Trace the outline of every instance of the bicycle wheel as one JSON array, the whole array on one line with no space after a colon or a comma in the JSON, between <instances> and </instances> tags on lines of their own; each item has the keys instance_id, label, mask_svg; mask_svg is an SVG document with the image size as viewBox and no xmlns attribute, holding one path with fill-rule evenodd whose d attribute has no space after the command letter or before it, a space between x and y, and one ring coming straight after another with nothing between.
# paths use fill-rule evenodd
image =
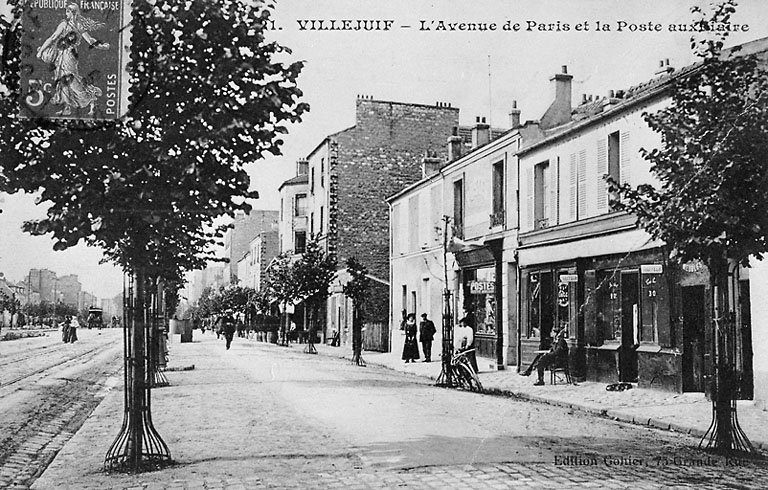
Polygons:
<instances>
[{"instance_id":1,"label":"bicycle wheel","mask_svg":"<svg viewBox=\"0 0 768 490\"><path fill-rule=\"evenodd\" d=\"M457 379L461 388L471 391L482 392L483 388L477 376L473 371L470 366L464 363L460 363L455 366L455 371L457 375Z\"/></svg>"}]
</instances>

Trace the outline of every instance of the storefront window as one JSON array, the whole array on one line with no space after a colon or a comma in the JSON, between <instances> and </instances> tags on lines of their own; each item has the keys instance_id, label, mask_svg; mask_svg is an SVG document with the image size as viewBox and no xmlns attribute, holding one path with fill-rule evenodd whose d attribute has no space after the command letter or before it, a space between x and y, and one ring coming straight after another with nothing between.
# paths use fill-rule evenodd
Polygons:
<instances>
[{"instance_id":1,"label":"storefront window","mask_svg":"<svg viewBox=\"0 0 768 490\"><path fill-rule=\"evenodd\" d=\"M611 270L607 271L600 271L597 273L598 291L598 307L597 312L598 334L599 338L604 341L613 341L621 338L621 310L619 282L616 271Z\"/></svg>"},{"instance_id":2,"label":"storefront window","mask_svg":"<svg viewBox=\"0 0 768 490\"><path fill-rule=\"evenodd\" d=\"M557 306L557 320L559 329L565 329L569 337L575 334L577 314L576 310L577 304L577 295L578 277L574 270L561 270L558 275L559 279L556 296Z\"/></svg>"},{"instance_id":3,"label":"storefront window","mask_svg":"<svg viewBox=\"0 0 768 490\"><path fill-rule=\"evenodd\" d=\"M528 330L527 334L528 338L540 338L540 299L541 287L540 274L536 273L531 273L529 277L529 281L528 285L529 289L529 298L528 302L529 308L529 315Z\"/></svg>"},{"instance_id":4,"label":"storefront window","mask_svg":"<svg viewBox=\"0 0 768 490\"><path fill-rule=\"evenodd\" d=\"M490 334L496 334L496 304L495 281L495 271L493 267L488 267L472 270L464 271L464 308L473 314L475 323L475 329L477 333Z\"/></svg>"}]
</instances>

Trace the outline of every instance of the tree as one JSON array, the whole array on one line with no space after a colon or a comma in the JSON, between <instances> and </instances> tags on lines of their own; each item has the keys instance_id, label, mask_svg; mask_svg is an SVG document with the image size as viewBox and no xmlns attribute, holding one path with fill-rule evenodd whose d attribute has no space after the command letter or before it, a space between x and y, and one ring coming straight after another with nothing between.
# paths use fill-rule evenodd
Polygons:
<instances>
[{"instance_id":1,"label":"tree","mask_svg":"<svg viewBox=\"0 0 768 490\"><path fill-rule=\"evenodd\" d=\"M286 328L286 324L289 320L287 309L291 305L299 298L299 290L297 282L294 275L294 270L292 260L290 256L285 254L281 254L274 258L268 267L267 271L267 275L264 286L268 296L277 302L284 317L280 324L280 341L282 345L287 345Z\"/></svg>"},{"instance_id":2,"label":"tree","mask_svg":"<svg viewBox=\"0 0 768 490\"><path fill-rule=\"evenodd\" d=\"M761 59L755 54L742 55L739 49L722 50L727 33L691 42L701 60L689 73L675 78L670 90L671 104L664 110L643 116L650 127L661 136L661 148L641 152L652 164L651 170L659 182L658 186L642 185L635 188L610 182L611 191L619 193L616 208L635 213L639 223L653 238L663 240L673 249L670 257L680 263L698 259L708 265L712 295L715 346L713 398L713 430L708 446L720 451L751 450L751 444L738 426L734 388L739 385L734 352L735 331L733 312L728 311L729 270L740 265L748 265L750 257L760 259L768 249L768 150L768 74ZM714 6L709 19L701 19L700 23L727 23L736 6L735 0L727 0Z\"/></svg>"},{"instance_id":3,"label":"tree","mask_svg":"<svg viewBox=\"0 0 768 490\"><path fill-rule=\"evenodd\" d=\"M343 293L353 301L353 337L352 341L353 355L352 362L357 365L365 366L365 362L362 358L362 327L364 323L366 314L366 302L370 293L370 281L367 268L353 256L346 261L346 269L350 276L349 280L343 287Z\"/></svg>"},{"instance_id":4,"label":"tree","mask_svg":"<svg viewBox=\"0 0 768 490\"><path fill-rule=\"evenodd\" d=\"M147 307L159 281L180 283L185 271L204 267L207 259L212 257L210 246L220 243L224 230L214 222L219 217L251 210L247 200L258 197L243 166L263 158L266 153L279 155L282 141L277 134L287 132L284 122L298 122L309 106L298 101L302 94L295 83L303 64L275 62L275 58L291 51L264 38L272 5L235 0L216 2L193 0L183 5L171 0L135 0L133 18L138 20L132 31L132 107L128 116L117 122L100 124L72 121L22 120L15 116L21 97L18 74L20 65L20 25L3 26L10 47L0 83L0 149L0 190L12 193L18 191L38 193L40 202L49 205L46 218L25 223L24 229L33 234L53 234L56 250L65 249L81 242L101 248L108 259L119 265L132 276L135 292L130 364L126 366L130 410L126 410L126 439L115 440L115 459L123 469L139 470L155 462L142 451L144 428L150 427L148 437L160 439L151 426L148 407L145 323Z\"/></svg>"},{"instance_id":5,"label":"tree","mask_svg":"<svg viewBox=\"0 0 768 490\"><path fill-rule=\"evenodd\" d=\"M293 277L297 284L297 299L303 299L305 307L309 314L309 341L305 353L316 353L314 345L316 326L316 319L329 294L329 286L336 272L337 265L333 256L325 254L316 240L312 239L306 244L306 248L300 259L293 266Z\"/></svg>"}]
</instances>

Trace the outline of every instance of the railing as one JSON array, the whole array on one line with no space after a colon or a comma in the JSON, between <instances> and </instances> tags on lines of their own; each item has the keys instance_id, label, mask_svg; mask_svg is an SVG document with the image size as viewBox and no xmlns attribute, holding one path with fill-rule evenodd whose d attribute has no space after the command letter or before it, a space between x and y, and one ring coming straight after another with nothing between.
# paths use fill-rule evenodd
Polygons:
<instances>
[{"instance_id":1,"label":"railing","mask_svg":"<svg viewBox=\"0 0 768 490\"><path fill-rule=\"evenodd\" d=\"M500 210L490 214L490 227L493 228L499 226L504 226L505 222L505 210Z\"/></svg>"}]
</instances>

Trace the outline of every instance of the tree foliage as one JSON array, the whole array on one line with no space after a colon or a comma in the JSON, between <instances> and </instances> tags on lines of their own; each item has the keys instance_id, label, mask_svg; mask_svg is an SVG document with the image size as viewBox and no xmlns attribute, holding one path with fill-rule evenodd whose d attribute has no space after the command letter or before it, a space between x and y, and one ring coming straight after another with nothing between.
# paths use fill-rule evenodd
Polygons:
<instances>
[{"instance_id":1,"label":"tree foliage","mask_svg":"<svg viewBox=\"0 0 768 490\"><path fill-rule=\"evenodd\" d=\"M634 213L645 230L673 247L673 257L682 262L694 259L728 258L743 261L751 255L759 257L767 250L768 216L768 126L768 73L765 68L765 55L744 54L738 49L723 51L723 37L705 39L692 44L702 59L689 73L675 78L670 92L671 104L660 112L643 115L649 126L661 136L661 148L642 150L642 155L652 163L651 170L659 185L619 186L613 181L613 191L619 191L622 198L617 207ZM727 22L736 4L732 0L719 4L712 15L712 21Z\"/></svg>"},{"instance_id":2,"label":"tree foliage","mask_svg":"<svg viewBox=\"0 0 768 490\"><path fill-rule=\"evenodd\" d=\"M0 94L0 191L39 192L40 202L50 206L44 219L27 222L23 228L34 234L52 233L56 249L65 249L82 241L103 249L107 257L128 270L140 265L151 276L179 282L182 271L202 267L211 253L203 252L222 238L222 230L214 221L217 217L251 209L246 199L256 197L244 166L269 154L279 154L286 122L297 122L309 107L298 100L302 94L295 83L303 64L275 61L289 50L265 39L265 28L272 6L241 0L208 1L134 0L131 112L123 120L110 124L60 123L17 119L20 26L10 27L10 51L0 81L8 90Z\"/></svg>"},{"instance_id":3,"label":"tree foliage","mask_svg":"<svg viewBox=\"0 0 768 490\"><path fill-rule=\"evenodd\" d=\"M353 354L352 363L358 365L365 366L365 362L362 358L362 329L366 314L366 304L370 294L371 279L368 276L368 271L364 264L359 261L354 257L350 257L346 262L346 268L350 278L343 287L343 293L353 301L353 337L352 342Z\"/></svg>"}]
</instances>

